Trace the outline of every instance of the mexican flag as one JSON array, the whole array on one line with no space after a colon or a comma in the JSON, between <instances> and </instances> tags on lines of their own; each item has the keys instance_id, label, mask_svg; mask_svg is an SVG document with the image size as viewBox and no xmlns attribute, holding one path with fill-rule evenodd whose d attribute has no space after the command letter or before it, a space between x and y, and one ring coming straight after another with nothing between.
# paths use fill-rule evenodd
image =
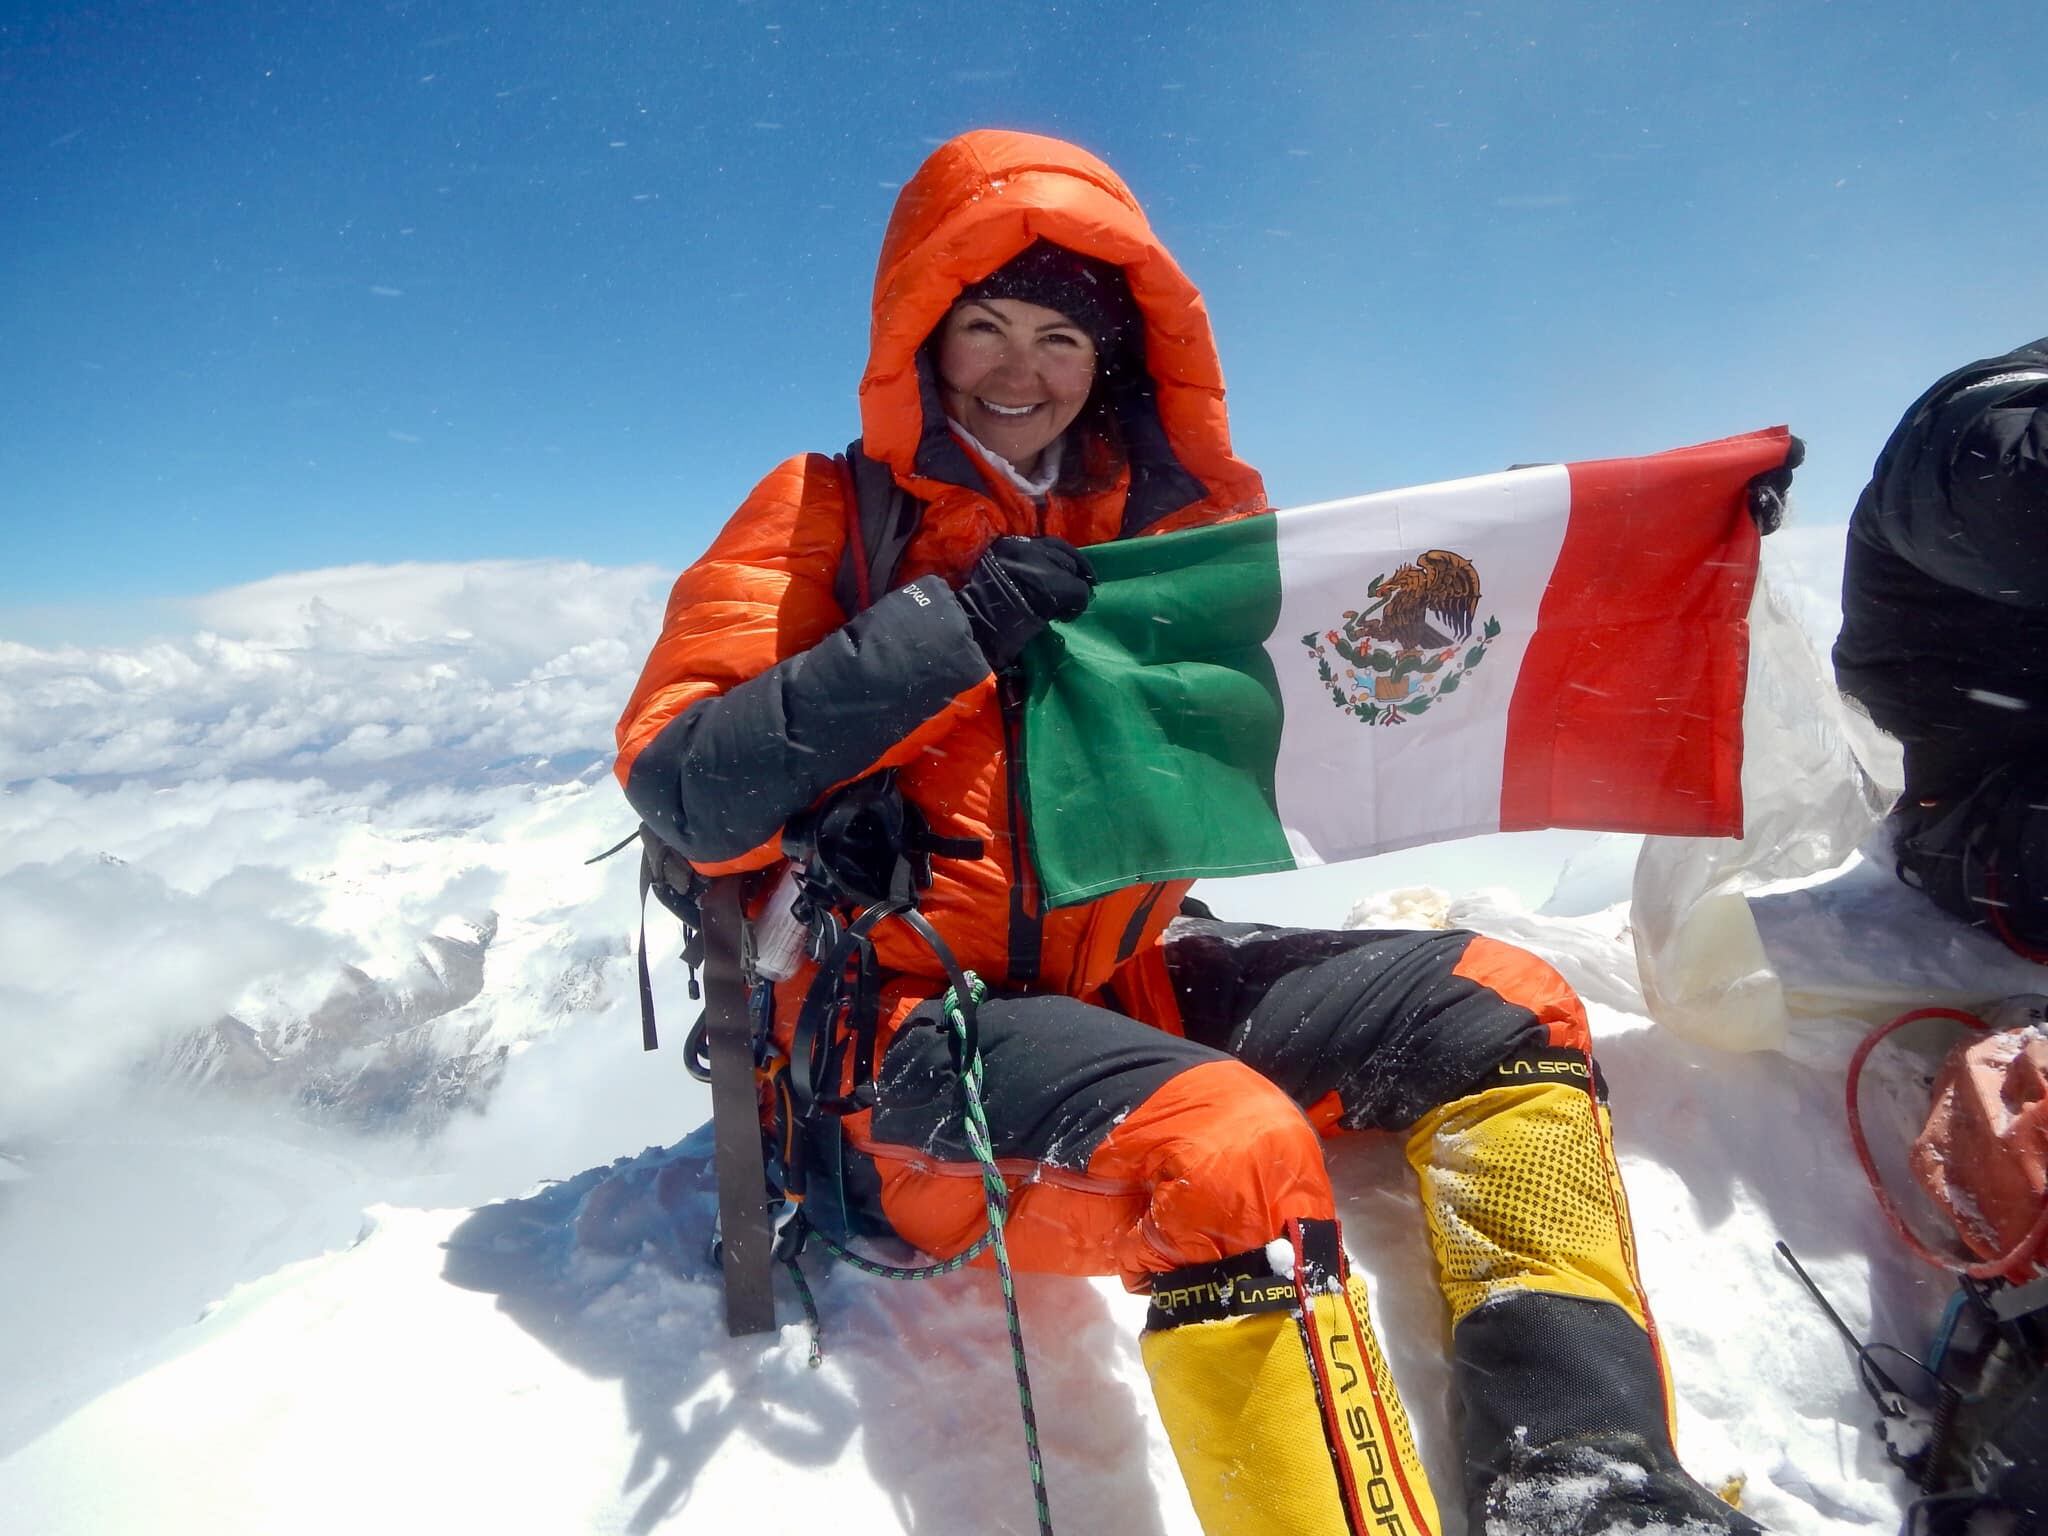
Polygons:
<instances>
[{"instance_id":1,"label":"mexican flag","mask_svg":"<svg viewBox=\"0 0 2048 1536\"><path fill-rule=\"evenodd\" d=\"M1027 653L1023 754L1032 857L1046 906L1068 905L1131 883L1298 868L1485 832L1559 827L1702 836L1738 836L1748 607L1757 574L1760 538L1746 510L1746 482L1783 462L1789 438L1784 427L1645 457L1540 466L1305 507L1198 530L1096 546L1087 551L1101 582L1080 619L1053 626Z\"/></svg>"}]
</instances>

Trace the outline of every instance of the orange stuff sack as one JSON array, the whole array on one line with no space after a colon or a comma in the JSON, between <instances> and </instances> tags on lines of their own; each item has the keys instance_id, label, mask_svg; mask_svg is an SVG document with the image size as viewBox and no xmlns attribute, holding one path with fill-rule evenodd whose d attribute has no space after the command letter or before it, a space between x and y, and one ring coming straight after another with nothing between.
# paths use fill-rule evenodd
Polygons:
<instances>
[{"instance_id":1,"label":"orange stuff sack","mask_svg":"<svg viewBox=\"0 0 2048 1536\"><path fill-rule=\"evenodd\" d=\"M1962 1042L1946 1059L1936 1079L1929 1119L1911 1149L1910 1162L1917 1180L1945 1213L1968 1248L1983 1259L2000 1259L2020 1246L2040 1226L2048 1196L2048 1030L2035 1027L1996 1032ZM2027 1257L2037 1266L2048 1260L2037 1245Z\"/></svg>"}]
</instances>

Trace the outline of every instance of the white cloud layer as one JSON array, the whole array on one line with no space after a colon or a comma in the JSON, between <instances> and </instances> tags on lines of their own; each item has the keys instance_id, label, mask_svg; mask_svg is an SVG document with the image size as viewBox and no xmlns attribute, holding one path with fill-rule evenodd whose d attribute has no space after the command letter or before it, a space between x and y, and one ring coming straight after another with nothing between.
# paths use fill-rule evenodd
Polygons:
<instances>
[{"instance_id":1,"label":"white cloud layer","mask_svg":"<svg viewBox=\"0 0 2048 1536\"><path fill-rule=\"evenodd\" d=\"M175 1045L181 1074L348 1109L357 1120L403 1120L495 1075L507 1047L623 1001L616 980L633 911L630 856L588 870L581 862L634 824L608 773L612 725L660 620L661 580L653 571L503 561L484 565L365 567L282 576L195 603L195 631L124 649L0 647L0 1061L0 1140L49 1129ZM452 1088L436 1062L469 1063Z\"/></svg>"},{"instance_id":2,"label":"white cloud layer","mask_svg":"<svg viewBox=\"0 0 2048 1536\"><path fill-rule=\"evenodd\" d=\"M40 648L0 641L0 784L41 777L174 779L327 773L360 780L368 769L436 777L517 757L609 750L613 722L659 622L663 574L650 568L603 568L559 562L489 562L471 565L360 566L282 576L211 595L192 604L195 631L127 648Z\"/></svg>"}]
</instances>

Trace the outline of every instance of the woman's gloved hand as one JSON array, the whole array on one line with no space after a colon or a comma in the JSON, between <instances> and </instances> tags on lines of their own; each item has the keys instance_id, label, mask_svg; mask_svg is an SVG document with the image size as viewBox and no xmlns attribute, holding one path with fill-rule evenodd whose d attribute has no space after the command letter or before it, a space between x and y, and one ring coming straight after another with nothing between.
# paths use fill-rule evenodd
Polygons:
<instances>
[{"instance_id":1,"label":"woman's gloved hand","mask_svg":"<svg viewBox=\"0 0 2048 1536\"><path fill-rule=\"evenodd\" d=\"M996 539L976 562L957 593L976 642L994 671L1007 669L1049 621L1073 619L1088 606L1096 578L1091 564L1078 548L1058 537L1007 536Z\"/></svg>"},{"instance_id":2,"label":"woman's gloved hand","mask_svg":"<svg viewBox=\"0 0 2048 1536\"><path fill-rule=\"evenodd\" d=\"M1804 441L1796 436L1790 436L1788 444L1788 451L1781 467L1759 474L1750 480L1747 487L1749 511L1761 534L1768 535L1778 529L1784 518L1793 471L1803 463L1806 451Z\"/></svg>"}]
</instances>

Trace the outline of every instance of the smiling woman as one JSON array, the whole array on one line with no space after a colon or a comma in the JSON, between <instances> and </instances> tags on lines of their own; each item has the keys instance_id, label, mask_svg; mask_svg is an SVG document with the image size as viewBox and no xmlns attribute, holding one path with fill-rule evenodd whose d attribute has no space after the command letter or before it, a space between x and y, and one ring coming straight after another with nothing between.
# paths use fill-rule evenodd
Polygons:
<instances>
[{"instance_id":1,"label":"smiling woman","mask_svg":"<svg viewBox=\"0 0 2048 1536\"><path fill-rule=\"evenodd\" d=\"M1058 310L1014 299L987 298L962 302L943 323L938 338L938 371L948 415L1028 481L1038 475L1045 451L1057 442L1087 401L1097 365L1095 340Z\"/></svg>"},{"instance_id":2,"label":"smiling woman","mask_svg":"<svg viewBox=\"0 0 2048 1536\"><path fill-rule=\"evenodd\" d=\"M1465 1502L1472 1529L1593 1533L1656 1521L1736 1534L1756 1527L1686 1476L1672 1448L1661 1354L1641 1289L1584 1007L1560 975L1532 955L1466 931L1325 931L1218 922L1173 878L1050 907L1024 852L1061 807L1019 797L1023 649L1092 601L1088 547L1263 517L1263 482L1232 452L1219 367L1202 302L1114 171L1072 144L983 130L942 145L900 194L882 248L859 440L842 462L813 454L772 472L674 588L661 632L619 726L619 778L647 826L702 878L735 878L749 919L788 920L791 859L802 860L802 920L872 938L859 960L749 966L759 1083L738 1085L743 1146L758 1097L780 1185L830 1240L889 1234L944 1260L979 1252L985 1230L1021 1269L1113 1275L1151 1300L1141 1352L1197 1515L1211 1536L1432 1536L1439 1513L1339 1233L1321 1133L1402 1131L1439 1258L1466 1434ZM987 1103L986 1140L972 1151L960 1121L941 998L985 984L972 1069ZM999 1230L985 1206L977 1152L1014 1179ZM914 889L923 927L888 922L890 903ZM1145 771L1094 741L1111 773Z\"/></svg>"},{"instance_id":3,"label":"smiling woman","mask_svg":"<svg viewBox=\"0 0 2048 1536\"><path fill-rule=\"evenodd\" d=\"M1027 494L1042 494L1057 484L1070 493L1102 479L1121 458L1121 440L1110 398L1142 377L1142 330L1122 270L1041 239L961 294L928 346L946 416L954 428L972 437ZM1080 442L1068 452L1068 432L1078 421Z\"/></svg>"}]
</instances>

